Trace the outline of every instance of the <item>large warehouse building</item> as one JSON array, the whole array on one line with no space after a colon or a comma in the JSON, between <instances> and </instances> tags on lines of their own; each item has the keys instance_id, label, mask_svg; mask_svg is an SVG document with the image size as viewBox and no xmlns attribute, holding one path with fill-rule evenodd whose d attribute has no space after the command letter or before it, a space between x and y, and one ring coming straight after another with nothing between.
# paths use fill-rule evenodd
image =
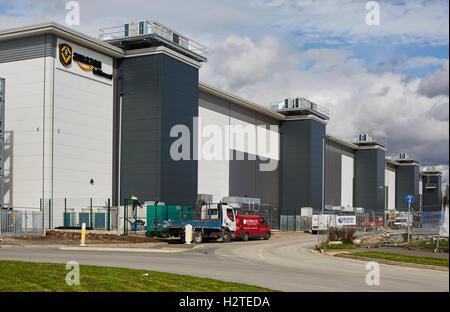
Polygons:
<instances>
[{"instance_id":1,"label":"large warehouse building","mask_svg":"<svg viewBox=\"0 0 450 312\"><path fill-rule=\"evenodd\" d=\"M130 24L96 39L54 23L48 23L0 31L0 77L5 78L4 171L4 206L19 209L39 209L41 202L50 198L111 198L115 205L134 194L143 201L158 201L178 205L194 205L199 194L209 194L215 203L228 196L259 198L261 202L282 211L310 207L318 210L328 206L362 207L368 210L406 209L405 196L410 193L416 195L413 210L440 210L442 173L435 170L421 170L419 162L406 154L391 159L386 157L386 145L366 134L359 135L351 142L326 135L326 127L330 117L327 110L303 98L288 99L271 108L253 103L199 81L199 69L206 60L205 48L191 40L159 24L145 21L135 24Z\"/></svg>"}]
</instances>

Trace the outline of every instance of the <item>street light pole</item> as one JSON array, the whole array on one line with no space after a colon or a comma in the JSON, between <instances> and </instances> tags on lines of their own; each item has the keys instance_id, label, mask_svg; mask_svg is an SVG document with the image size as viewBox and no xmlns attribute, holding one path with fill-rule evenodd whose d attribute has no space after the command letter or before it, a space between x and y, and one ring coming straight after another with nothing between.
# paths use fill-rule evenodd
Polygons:
<instances>
[{"instance_id":1,"label":"street light pole","mask_svg":"<svg viewBox=\"0 0 450 312\"><path fill-rule=\"evenodd\" d=\"M410 214L411 203L408 203L408 240L412 246L412 242L410 236L411 235L410 222L411 221Z\"/></svg>"},{"instance_id":2,"label":"street light pole","mask_svg":"<svg viewBox=\"0 0 450 312\"><path fill-rule=\"evenodd\" d=\"M118 185L117 190L117 197L118 205L120 208L120 200L121 180L121 162L122 146L121 148L122 142L122 125L123 105L123 98L125 95L129 95L129 93L128 93L123 92L119 94L119 114L118 145L118 170L117 174L118 178L117 181Z\"/></svg>"},{"instance_id":3,"label":"street light pole","mask_svg":"<svg viewBox=\"0 0 450 312\"><path fill-rule=\"evenodd\" d=\"M121 142L122 122L122 109L123 97L124 93L121 93L119 99L119 122L118 147L118 174L117 172L118 177L117 181L118 185L117 190L117 202L119 208L120 206L120 198L121 178Z\"/></svg>"},{"instance_id":4,"label":"street light pole","mask_svg":"<svg viewBox=\"0 0 450 312\"><path fill-rule=\"evenodd\" d=\"M387 215L387 197L388 195L386 185L384 188L385 197L384 200L384 227L385 229L387 225L386 221L387 223L386 213Z\"/></svg>"}]
</instances>

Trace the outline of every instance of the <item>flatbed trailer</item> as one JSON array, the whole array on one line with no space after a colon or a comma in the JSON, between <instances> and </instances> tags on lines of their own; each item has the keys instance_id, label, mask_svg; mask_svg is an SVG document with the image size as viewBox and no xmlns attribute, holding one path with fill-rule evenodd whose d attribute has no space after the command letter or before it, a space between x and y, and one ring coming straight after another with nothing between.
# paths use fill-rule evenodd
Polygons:
<instances>
[{"instance_id":1,"label":"flatbed trailer","mask_svg":"<svg viewBox=\"0 0 450 312\"><path fill-rule=\"evenodd\" d=\"M217 205L217 209L210 205L203 205L198 219L169 220L158 222L158 227L163 231L167 233L169 237L176 237L182 240L184 240L186 226L191 224L193 233L193 241L196 243L201 243L204 238L214 238L218 241L227 242L235 237L236 227L236 222L235 213L232 207L226 204L219 203Z\"/></svg>"}]
</instances>

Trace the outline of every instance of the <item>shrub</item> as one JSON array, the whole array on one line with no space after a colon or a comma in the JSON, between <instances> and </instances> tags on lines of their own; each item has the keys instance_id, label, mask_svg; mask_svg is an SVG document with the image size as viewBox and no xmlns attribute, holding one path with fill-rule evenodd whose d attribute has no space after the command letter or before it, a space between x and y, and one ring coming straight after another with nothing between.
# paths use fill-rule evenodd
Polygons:
<instances>
[{"instance_id":1,"label":"shrub","mask_svg":"<svg viewBox=\"0 0 450 312\"><path fill-rule=\"evenodd\" d=\"M328 241L341 241L345 244L352 244L355 237L355 229L351 228L345 228L331 227L329 230L328 237Z\"/></svg>"}]
</instances>

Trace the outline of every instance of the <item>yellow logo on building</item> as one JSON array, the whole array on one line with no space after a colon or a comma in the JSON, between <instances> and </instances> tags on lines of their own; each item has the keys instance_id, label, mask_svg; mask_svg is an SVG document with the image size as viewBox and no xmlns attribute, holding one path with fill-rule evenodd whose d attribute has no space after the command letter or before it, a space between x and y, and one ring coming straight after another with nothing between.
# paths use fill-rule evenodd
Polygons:
<instances>
[{"instance_id":1,"label":"yellow logo on building","mask_svg":"<svg viewBox=\"0 0 450 312\"><path fill-rule=\"evenodd\" d=\"M67 66L71 64L72 60L72 49L69 45L65 44L60 44L59 47L59 58L62 65Z\"/></svg>"}]
</instances>

